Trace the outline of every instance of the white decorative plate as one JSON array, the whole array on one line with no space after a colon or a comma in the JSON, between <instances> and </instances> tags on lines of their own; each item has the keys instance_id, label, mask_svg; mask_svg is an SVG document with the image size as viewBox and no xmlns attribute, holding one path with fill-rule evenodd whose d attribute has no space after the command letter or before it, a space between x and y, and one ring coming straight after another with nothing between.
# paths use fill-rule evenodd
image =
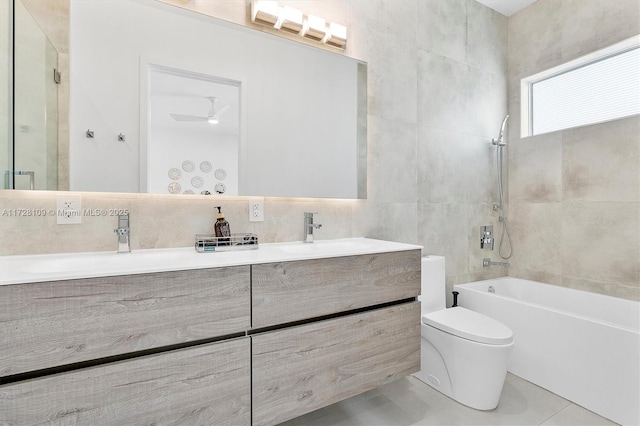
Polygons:
<instances>
[{"instance_id":1,"label":"white decorative plate","mask_svg":"<svg viewBox=\"0 0 640 426\"><path fill-rule=\"evenodd\" d=\"M168 176L173 180L177 180L181 178L181 171L177 168L170 168L168 172Z\"/></svg>"},{"instance_id":2,"label":"white decorative plate","mask_svg":"<svg viewBox=\"0 0 640 426\"><path fill-rule=\"evenodd\" d=\"M212 164L208 161L204 161L200 163L199 167L202 172L207 173L211 171L212 169Z\"/></svg>"},{"instance_id":3,"label":"white decorative plate","mask_svg":"<svg viewBox=\"0 0 640 426\"><path fill-rule=\"evenodd\" d=\"M227 174L225 170L223 169L217 169L214 173L216 178L219 180L223 180L226 178Z\"/></svg>"},{"instance_id":4,"label":"white decorative plate","mask_svg":"<svg viewBox=\"0 0 640 426\"><path fill-rule=\"evenodd\" d=\"M191 179L191 183L193 187L198 188L202 187L204 183L204 182L203 178L199 176L196 176Z\"/></svg>"},{"instance_id":5,"label":"white decorative plate","mask_svg":"<svg viewBox=\"0 0 640 426\"><path fill-rule=\"evenodd\" d=\"M193 161L187 160L185 161L183 161L182 166L183 170L187 172L191 172L195 170L195 165Z\"/></svg>"},{"instance_id":6,"label":"white decorative plate","mask_svg":"<svg viewBox=\"0 0 640 426\"><path fill-rule=\"evenodd\" d=\"M214 188L214 189L218 194L222 194L226 192L226 186L222 183L217 183Z\"/></svg>"},{"instance_id":7,"label":"white decorative plate","mask_svg":"<svg viewBox=\"0 0 640 426\"><path fill-rule=\"evenodd\" d=\"M168 189L169 193L173 194L177 194L181 192L182 190L181 186L180 184L176 182L173 182L168 185Z\"/></svg>"}]
</instances>

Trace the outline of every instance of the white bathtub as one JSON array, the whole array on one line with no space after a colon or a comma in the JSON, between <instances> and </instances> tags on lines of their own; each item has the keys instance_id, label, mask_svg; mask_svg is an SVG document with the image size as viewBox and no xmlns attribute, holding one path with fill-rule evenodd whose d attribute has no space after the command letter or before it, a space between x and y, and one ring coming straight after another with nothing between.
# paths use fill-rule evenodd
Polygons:
<instances>
[{"instance_id":1,"label":"white bathtub","mask_svg":"<svg viewBox=\"0 0 640 426\"><path fill-rule=\"evenodd\" d=\"M640 425L640 303L628 300L510 277L453 286L459 293L458 304L501 321L513 330L515 342L508 369L512 373L616 422L625 425ZM496 293L488 291L491 285Z\"/></svg>"}]
</instances>

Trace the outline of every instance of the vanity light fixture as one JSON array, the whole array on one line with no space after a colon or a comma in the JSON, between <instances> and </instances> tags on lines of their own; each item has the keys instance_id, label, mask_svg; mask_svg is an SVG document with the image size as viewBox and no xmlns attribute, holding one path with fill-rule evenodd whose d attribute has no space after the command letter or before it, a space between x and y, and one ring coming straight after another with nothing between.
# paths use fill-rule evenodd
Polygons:
<instances>
[{"instance_id":1,"label":"vanity light fixture","mask_svg":"<svg viewBox=\"0 0 640 426\"><path fill-rule=\"evenodd\" d=\"M276 29L288 31L325 44L345 50L347 39L347 30L345 26L334 23L327 24L325 19L314 15L305 16L302 11L287 6L283 7L279 7L276 1L255 0L251 4L251 20L256 23L271 26Z\"/></svg>"},{"instance_id":2,"label":"vanity light fixture","mask_svg":"<svg viewBox=\"0 0 640 426\"><path fill-rule=\"evenodd\" d=\"M279 9L278 5L276 1L254 1L251 5L251 20L254 22L275 26L278 23Z\"/></svg>"},{"instance_id":3,"label":"vanity light fixture","mask_svg":"<svg viewBox=\"0 0 640 426\"><path fill-rule=\"evenodd\" d=\"M317 41L322 41L325 36L327 32L325 19L314 15L309 15L305 21L304 20L303 29L300 35L313 39Z\"/></svg>"},{"instance_id":4,"label":"vanity light fixture","mask_svg":"<svg viewBox=\"0 0 640 426\"><path fill-rule=\"evenodd\" d=\"M274 26L275 28L289 31L295 33L299 33L303 28L303 13L299 10L286 6L283 8L279 8L278 19L277 23Z\"/></svg>"},{"instance_id":5,"label":"vanity light fixture","mask_svg":"<svg viewBox=\"0 0 640 426\"><path fill-rule=\"evenodd\" d=\"M331 22L330 25L329 31L322 41L327 44L340 48L344 49L346 44L347 39L346 32L346 27L342 25Z\"/></svg>"}]
</instances>

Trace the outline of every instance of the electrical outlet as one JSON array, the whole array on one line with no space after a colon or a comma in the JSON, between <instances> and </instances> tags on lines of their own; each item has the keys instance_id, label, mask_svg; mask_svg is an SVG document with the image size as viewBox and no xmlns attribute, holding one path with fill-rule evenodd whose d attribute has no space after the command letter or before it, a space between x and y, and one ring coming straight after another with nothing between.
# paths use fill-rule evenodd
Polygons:
<instances>
[{"instance_id":1,"label":"electrical outlet","mask_svg":"<svg viewBox=\"0 0 640 426\"><path fill-rule=\"evenodd\" d=\"M66 195L57 197L57 207L56 212L57 224L79 224L82 222L81 197L72 195Z\"/></svg>"},{"instance_id":2,"label":"electrical outlet","mask_svg":"<svg viewBox=\"0 0 640 426\"><path fill-rule=\"evenodd\" d=\"M249 221L254 222L259 222L264 221L264 197L253 197L249 199Z\"/></svg>"}]
</instances>

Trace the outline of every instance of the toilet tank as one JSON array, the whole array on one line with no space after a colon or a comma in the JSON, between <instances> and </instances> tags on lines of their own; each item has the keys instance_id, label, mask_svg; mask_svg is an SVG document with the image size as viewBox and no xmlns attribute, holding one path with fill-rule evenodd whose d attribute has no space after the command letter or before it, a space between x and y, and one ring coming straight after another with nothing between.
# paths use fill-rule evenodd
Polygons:
<instances>
[{"instance_id":1,"label":"toilet tank","mask_svg":"<svg viewBox=\"0 0 640 426\"><path fill-rule=\"evenodd\" d=\"M422 315L447 308L446 307L445 263L445 256L425 255L421 261L421 296L418 297L421 302L421 309Z\"/></svg>"}]
</instances>

